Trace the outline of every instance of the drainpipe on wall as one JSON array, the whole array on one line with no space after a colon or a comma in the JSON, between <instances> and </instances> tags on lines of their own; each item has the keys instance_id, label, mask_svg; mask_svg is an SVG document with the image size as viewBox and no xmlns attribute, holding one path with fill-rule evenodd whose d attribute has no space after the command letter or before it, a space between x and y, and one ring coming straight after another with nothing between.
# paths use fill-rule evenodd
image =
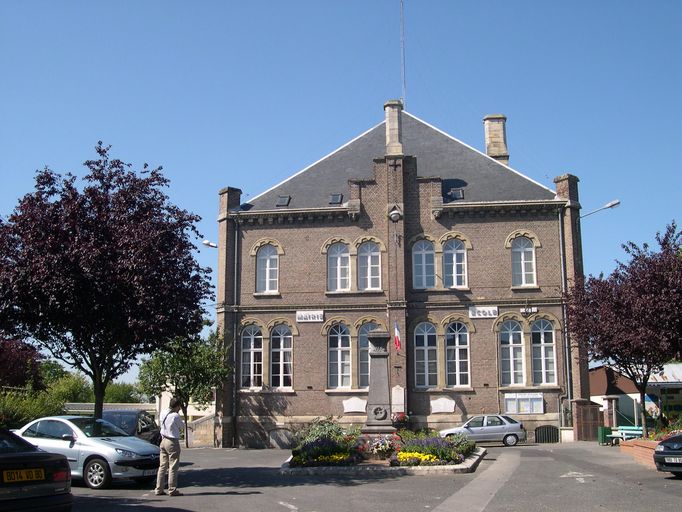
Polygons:
<instances>
[{"instance_id":1,"label":"drainpipe on wall","mask_svg":"<svg viewBox=\"0 0 682 512\"><path fill-rule=\"evenodd\" d=\"M240 235L239 225L236 216L232 219L235 224L234 234L235 238L234 245L234 264L233 287L233 306L234 314L233 325L233 379L232 428L232 447L236 449L238 440L237 427L237 414L238 410L237 406L238 394L237 365L238 329L238 318L237 309L239 300L238 285L238 279Z\"/></svg>"}]
</instances>

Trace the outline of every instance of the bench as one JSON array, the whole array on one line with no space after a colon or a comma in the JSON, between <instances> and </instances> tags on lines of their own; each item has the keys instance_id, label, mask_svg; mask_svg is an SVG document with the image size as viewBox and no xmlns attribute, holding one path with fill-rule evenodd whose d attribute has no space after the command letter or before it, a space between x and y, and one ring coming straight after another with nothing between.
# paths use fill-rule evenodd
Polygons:
<instances>
[{"instance_id":1,"label":"bench","mask_svg":"<svg viewBox=\"0 0 682 512\"><path fill-rule=\"evenodd\" d=\"M642 427L632 426L619 426L617 430L606 436L606 437L611 439L611 445L615 445L616 441L620 442L621 440L626 441L630 439L641 438L643 434Z\"/></svg>"}]
</instances>

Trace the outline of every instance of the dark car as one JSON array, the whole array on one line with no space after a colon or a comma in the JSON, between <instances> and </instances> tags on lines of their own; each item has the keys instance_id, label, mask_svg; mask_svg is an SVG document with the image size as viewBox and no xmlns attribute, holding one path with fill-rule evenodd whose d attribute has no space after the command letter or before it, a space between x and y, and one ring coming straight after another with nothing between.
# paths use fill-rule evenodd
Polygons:
<instances>
[{"instance_id":1,"label":"dark car","mask_svg":"<svg viewBox=\"0 0 682 512\"><path fill-rule=\"evenodd\" d=\"M71 511L73 499L71 492L71 475L68 462L65 456L43 451L8 430L0 429L0 511L40 511L44 510L66 512Z\"/></svg>"},{"instance_id":2,"label":"dark car","mask_svg":"<svg viewBox=\"0 0 682 512\"><path fill-rule=\"evenodd\" d=\"M144 411L125 409L112 409L103 411L103 419L117 426L129 434L145 440L153 444L159 445L161 440L160 430L153 418L148 412Z\"/></svg>"},{"instance_id":3,"label":"dark car","mask_svg":"<svg viewBox=\"0 0 682 512\"><path fill-rule=\"evenodd\" d=\"M653 457L658 471L666 472L670 472L678 478L682 478L682 434L677 434L662 441L656 446Z\"/></svg>"}]
</instances>

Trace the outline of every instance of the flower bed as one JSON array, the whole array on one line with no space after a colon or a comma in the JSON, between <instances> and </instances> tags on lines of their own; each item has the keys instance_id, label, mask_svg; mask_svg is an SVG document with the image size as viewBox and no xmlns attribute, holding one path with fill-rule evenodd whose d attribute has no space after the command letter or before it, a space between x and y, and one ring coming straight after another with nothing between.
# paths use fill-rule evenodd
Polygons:
<instances>
[{"instance_id":1,"label":"flower bed","mask_svg":"<svg viewBox=\"0 0 682 512\"><path fill-rule=\"evenodd\" d=\"M363 436L356 427L346 431L330 418L317 420L308 428L301 433L298 445L292 452L292 457L289 463L290 467L339 466L357 465L371 459L389 459L390 466L420 466L453 465L462 463L475 449L475 444L462 435L457 435L445 440L434 431L414 432L404 429L395 434L391 434L375 437Z\"/></svg>"}]
</instances>

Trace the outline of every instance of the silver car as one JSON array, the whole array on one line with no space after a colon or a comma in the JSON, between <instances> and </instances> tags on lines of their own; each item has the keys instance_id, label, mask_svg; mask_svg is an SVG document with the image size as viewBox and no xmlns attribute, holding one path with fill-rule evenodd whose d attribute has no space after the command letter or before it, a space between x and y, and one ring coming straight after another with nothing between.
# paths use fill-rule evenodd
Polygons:
<instances>
[{"instance_id":1,"label":"silver car","mask_svg":"<svg viewBox=\"0 0 682 512\"><path fill-rule=\"evenodd\" d=\"M526 433L522 423L506 415L487 415L473 417L461 426L442 430L440 432L441 437L445 437L456 434L463 434L472 440L477 441L501 441L507 446L514 446L520 441L526 441Z\"/></svg>"},{"instance_id":2,"label":"silver car","mask_svg":"<svg viewBox=\"0 0 682 512\"><path fill-rule=\"evenodd\" d=\"M57 416L37 419L14 432L34 445L48 452L63 454L67 457L73 477L83 478L87 486L94 489L106 488L113 478L123 478L143 482L154 481L159 464L159 448L151 443L130 435L109 422L92 417L76 416Z\"/></svg>"}]
</instances>

